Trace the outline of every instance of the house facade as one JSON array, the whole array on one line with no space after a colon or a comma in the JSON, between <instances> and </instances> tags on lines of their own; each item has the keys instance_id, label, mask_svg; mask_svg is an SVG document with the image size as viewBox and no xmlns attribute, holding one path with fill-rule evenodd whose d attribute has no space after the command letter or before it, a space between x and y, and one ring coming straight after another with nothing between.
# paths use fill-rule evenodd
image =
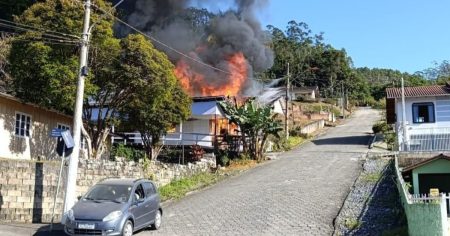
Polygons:
<instances>
[{"instance_id":1,"label":"house facade","mask_svg":"<svg viewBox=\"0 0 450 236\"><path fill-rule=\"evenodd\" d=\"M291 100L299 100L310 101L314 101L320 98L319 89L319 87L317 86L314 86L310 87L293 87L290 92L291 94Z\"/></svg>"},{"instance_id":2,"label":"house facade","mask_svg":"<svg viewBox=\"0 0 450 236\"><path fill-rule=\"evenodd\" d=\"M45 109L36 105L22 102L18 99L10 95L0 92L0 158L5 158L24 159L28 160L33 159L52 159L57 157L56 150L57 139L50 137L51 130L54 128L67 129L71 129L72 117L53 110Z\"/></svg>"},{"instance_id":3,"label":"house facade","mask_svg":"<svg viewBox=\"0 0 450 236\"><path fill-rule=\"evenodd\" d=\"M395 129L397 134L399 147L400 151L445 151L450 150L450 84L445 85L439 85L415 87L405 87L405 118L403 118L402 92L400 88L386 88L386 119L389 124L395 124ZM404 124L403 120L407 121Z\"/></svg>"},{"instance_id":4,"label":"house facade","mask_svg":"<svg viewBox=\"0 0 450 236\"><path fill-rule=\"evenodd\" d=\"M222 96L210 96L208 97L194 97L191 106L191 115L188 120L177 125L164 136L160 139L164 145L173 146L185 146L198 145L206 149L213 148L217 137L226 134L224 133L233 135L238 133L237 131L238 127L234 124L230 123L218 102L225 101L226 97ZM118 137L112 137L112 143L122 143L138 145L142 145L142 139L139 132L123 133L128 138Z\"/></svg>"}]
</instances>

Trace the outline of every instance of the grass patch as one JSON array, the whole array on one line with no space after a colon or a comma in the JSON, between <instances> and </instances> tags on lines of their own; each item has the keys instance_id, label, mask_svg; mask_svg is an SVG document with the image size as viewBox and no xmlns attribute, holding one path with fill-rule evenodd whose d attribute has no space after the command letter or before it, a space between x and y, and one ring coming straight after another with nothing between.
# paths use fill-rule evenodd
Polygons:
<instances>
[{"instance_id":1,"label":"grass patch","mask_svg":"<svg viewBox=\"0 0 450 236\"><path fill-rule=\"evenodd\" d=\"M187 193L204 188L208 186L212 185L229 176L235 175L251 168L257 165L258 163L257 161L249 159L238 159L234 160L231 160L229 165L226 169L222 170L218 170L214 173L208 172L204 173L200 173L192 176L173 181L166 185L159 188L158 189L162 201L174 199L179 199L185 196Z\"/></svg>"},{"instance_id":2,"label":"grass patch","mask_svg":"<svg viewBox=\"0 0 450 236\"><path fill-rule=\"evenodd\" d=\"M356 229L357 228L361 225L361 222L356 219L352 218L348 218L344 220L346 221L345 222L344 224L347 229L352 230Z\"/></svg>"},{"instance_id":3,"label":"grass patch","mask_svg":"<svg viewBox=\"0 0 450 236\"><path fill-rule=\"evenodd\" d=\"M361 180L365 182L370 182L372 183L377 182L381 179L382 175L381 173L372 173L370 174L365 174L361 176Z\"/></svg>"},{"instance_id":4,"label":"grass patch","mask_svg":"<svg viewBox=\"0 0 450 236\"><path fill-rule=\"evenodd\" d=\"M246 170L251 168L258 164L256 160L248 159L237 159L235 160L231 160L229 165L228 167L228 171L233 170Z\"/></svg>"},{"instance_id":5,"label":"grass patch","mask_svg":"<svg viewBox=\"0 0 450 236\"><path fill-rule=\"evenodd\" d=\"M287 141L287 147L289 150L296 147L297 146L304 142L305 140L304 138L296 136L289 136L288 140Z\"/></svg>"},{"instance_id":6,"label":"grass patch","mask_svg":"<svg viewBox=\"0 0 450 236\"><path fill-rule=\"evenodd\" d=\"M183 178L178 180L173 181L166 185L161 187L158 189L160 194L161 200L164 201L171 199L179 199L184 196L189 192L211 185L215 183L221 179L221 175L217 173L200 173L187 178Z\"/></svg>"}]
</instances>

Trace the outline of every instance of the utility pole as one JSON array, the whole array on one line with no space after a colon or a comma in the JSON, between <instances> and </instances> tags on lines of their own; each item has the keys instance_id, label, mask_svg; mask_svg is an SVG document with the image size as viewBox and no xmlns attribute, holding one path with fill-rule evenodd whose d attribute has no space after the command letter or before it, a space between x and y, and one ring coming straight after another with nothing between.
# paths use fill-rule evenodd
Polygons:
<instances>
[{"instance_id":1,"label":"utility pole","mask_svg":"<svg viewBox=\"0 0 450 236\"><path fill-rule=\"evenodd\" d=\"M341 99L342 111L343 119L345 119L345 106L344 102L345 104L344 99L344 90L343 81L341 84Z\"/></svg>"},{"instance_id":2,"label":"utility pole","mask_svg":"<svg viewBox=\"0 0 450 236\"><path fill-rule=\"evenodd\" d=\"M285 97L286 95L285 102L286 100L285 109L285 127L286 141L289 137L288 120L288 113L289 93L290 74L289 69L289 63L287 63L287 70L286 87L286 92Z\"/></svg>"},{"instance_id":3,"label":"utility pole","mask_svg":"<svg viewBox=\"0 0 450 236\"><path fill-rule=\"evenodd\" d=\"M69 163L67 177L63 217L62 222L64 223L68 212L75 203L77 171L79 159L81 134L82 118L82 114L84 91L84 86L85 78L87 75L87 60L88 54L89 34L89 30L91 7L91 0L85 0L84 7L85 10L83 24L83 31L81 41L80 64L78 75L78 79L76 99L73 124L73 133L74 145L72 153L69 158Z\"/></svg>"},{"instance_id":4,"label":"utility pole","mask_svg":"<svg viewBox=\"0 0 450 236\"><path fill-rule=\"evenodd\" d=\"M401 150L404 151L409 151L409 147L407 137L406 117L406 110L405 99L404 80L402 76L401 80L402 104L402 127L403 133L402 131L403 137L401 146Z\"/></svg>"}]
</instances>

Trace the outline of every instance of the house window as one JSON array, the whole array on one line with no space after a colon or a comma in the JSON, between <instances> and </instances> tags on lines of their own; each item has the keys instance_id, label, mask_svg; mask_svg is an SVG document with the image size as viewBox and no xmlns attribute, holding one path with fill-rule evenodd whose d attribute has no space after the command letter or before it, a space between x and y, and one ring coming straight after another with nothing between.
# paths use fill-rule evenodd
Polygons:
<instances>
[{"instance_id":1,"label":"house window","mask_svg":"<svg viewBox=\"0 0 450 236\"><path fill-rule=\"evenodd\" d=\"M23 113L16 112L15 127L15 135L16 135L20 137L30 137L31 120L31 116Z\"/></svg>"},{"instance_id":2,"label":"house window","mask_svg":"<svg viewBox=\"0 0 450 236\"><path fill-rule=\"evenodd\" d=\"M433 123L435 122L434 109L434 104L432 103L415 103L412 105L413 115L413 123Z\"/></svg>"},{"instance_id":3,"label":"house window","mask_svg":"<svg viewBox=\"0 0 450 236\"><path fill-rule=\"evenodd\" d=\"M57 126L58 129L63 130L70 130L70 126L64 124L58 123Z\"/></svg>"}]
</instances>

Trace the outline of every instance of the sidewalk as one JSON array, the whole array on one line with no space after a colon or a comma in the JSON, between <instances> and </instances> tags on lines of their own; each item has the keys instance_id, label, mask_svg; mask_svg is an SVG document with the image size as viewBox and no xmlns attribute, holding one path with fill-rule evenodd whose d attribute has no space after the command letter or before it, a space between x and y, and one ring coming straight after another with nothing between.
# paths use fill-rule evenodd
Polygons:
<instances>
[{"instance_id":1,"label":"sidewalk","mask_svg":"<svg viewBox=\"0 0 450 236\"><path fill-rule=\"evenodd\" d=\"M64 236L66 235L63 230L63 226L60 224L54 224L52 233L50 230L50 224L32 224L4 223L0 223L0 235L11 236Z\"/></svg>"}]
</instances>

